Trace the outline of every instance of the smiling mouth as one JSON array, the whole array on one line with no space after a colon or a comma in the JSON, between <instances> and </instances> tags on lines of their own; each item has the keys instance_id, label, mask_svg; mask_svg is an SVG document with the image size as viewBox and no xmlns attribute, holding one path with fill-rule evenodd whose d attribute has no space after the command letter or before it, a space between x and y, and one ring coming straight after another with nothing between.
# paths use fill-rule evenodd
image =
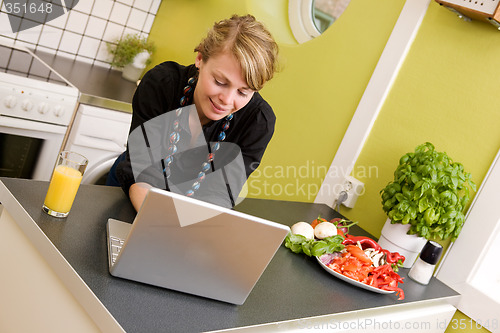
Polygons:
<instances>
[{"instance_id":1,"label":"smiling mouth","mask_svg":"<svg viewBox=\"0 0 500 333\"><path fill-rule=\"evenodd\" d=\"M210 99L210 101L212 105L212 106L216 113L223 114L227 113L229 111L220 108L219 106Z\"/></svg>"}]
</instances>

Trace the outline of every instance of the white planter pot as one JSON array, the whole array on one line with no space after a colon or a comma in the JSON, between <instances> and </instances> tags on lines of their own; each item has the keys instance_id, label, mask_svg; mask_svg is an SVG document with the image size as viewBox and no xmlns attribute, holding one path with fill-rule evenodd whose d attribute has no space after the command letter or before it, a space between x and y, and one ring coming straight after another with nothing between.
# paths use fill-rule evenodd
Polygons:
<instances>
[{"instance_id":1,"label":"white planter pot","mask_svg":"<svg viewBox=\"0 0 500 333\"><path fill-rule=\"evenodd\" d=\"M400 254L405 256L405 260L402 267L410 268L417 258L421 250L427 241L425 238L406 234L410 227L410 224L404 225L400 223L392 224L389 218L387 219L381 232L381 236L378 242L381 247L392 252L397 252Z\"/></svg>"},{"instance_id":2,"label":"white planter pot","mask_svg":"<svg viewBox=\"0 0 500 333\"><path fill-rule=\"evenodd\" d=\"M127 80L134 82L137 82L140 78L144 69L144 67L137 67L132 64L130 64L123 67L122 77Z\"/></svg>"}]
</instances>

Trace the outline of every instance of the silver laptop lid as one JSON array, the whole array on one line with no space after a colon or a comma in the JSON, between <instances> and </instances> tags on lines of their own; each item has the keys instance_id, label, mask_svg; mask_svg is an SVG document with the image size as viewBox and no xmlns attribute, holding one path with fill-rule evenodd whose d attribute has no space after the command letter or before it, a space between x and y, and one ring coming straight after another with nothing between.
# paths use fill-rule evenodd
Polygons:
<instances>
[{"instance_id":1,"label":"silver laptop lid","mask_svg":"<svg viewBox=\"0 0 500 333\"><path fill-rule=\"evenodd\" d=\"M149 284L202 296L236 304L243 304L249 294L288 233L290 227L166 191L153 188L149 191L143 204L136 217L126 241L116 262L110 270L112 275Z\"/></svg>"}]
</instances>

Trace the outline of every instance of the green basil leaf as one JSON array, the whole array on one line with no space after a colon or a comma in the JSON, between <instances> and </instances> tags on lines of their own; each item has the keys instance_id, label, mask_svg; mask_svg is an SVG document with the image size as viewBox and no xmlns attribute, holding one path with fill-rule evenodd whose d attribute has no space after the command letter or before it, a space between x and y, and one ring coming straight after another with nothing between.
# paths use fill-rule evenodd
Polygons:
<instances>
[{"instance_id":1,"label":"green basil leaf","mask_svg":"<svg viewBox=\"0 0 500 333\"><path fill-rule=\"evenodd\" d=\"M327 252L328 246L327 242L323 241L316 241L313 245L311 250L311 254L314 256L319 256Z\"/></svg>"},{"instance_id":2,"label":"green basil leaf","mask_svg":"<svg viewBox=\"0 0 500 333\"><path fill-rule=\"evenodd\" d=\"M302 250L306 255L311 256L311 252L312 246L311 242L306 242L302 244Z\"/></svg>"},{"instance_id":3,"label":"green basil leaf","mask_svg":"<svg viewBox=\"0 0 500 333\"><path fill-rule=\"evenodd\" d=\"M301 235L295 234L291 234L290 237L290 241L293 243L298 243L300 244L307 241L306 237L305 237Z\"/></svg>"},{"instance_id":4,"label":"green basil leaf","mask_svg":"<svg viewBox=\"0 0 500 333\"><path fill-rule=\"evenodd\" d=\"M422 213L428 209L429 207L429 202L427 198L428 197L423 197L419 200L418 204L418 208L420 213Z\"/></svg>"},{"instance_id":5,"label":"green basil leaf","mask_svg":"<svg viewBox=\"0 0 500 333\"><path fill-rule=\"evenodd\" d=\"M297 253L301 253L302 251L302 244L291 244L290 249L292 252Z\"/></svg>"}]
</instances>

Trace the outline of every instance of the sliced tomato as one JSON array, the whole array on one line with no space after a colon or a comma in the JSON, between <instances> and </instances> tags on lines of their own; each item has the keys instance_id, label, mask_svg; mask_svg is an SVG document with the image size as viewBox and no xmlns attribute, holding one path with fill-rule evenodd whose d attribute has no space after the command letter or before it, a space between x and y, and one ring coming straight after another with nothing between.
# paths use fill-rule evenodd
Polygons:
<instances>
[{"instance_id":1,"label":"sliced tomato","mask_svg":"<svg viewBox=\"0 0 500 333\"><path fill-rule=\"evenodd\" d=\"M363 263L371 265L372 263L371 259L365 254L363 250L361 250L358 246L354 245L347 245L346 248L346 250Z\"/></svg>"},{"instance_id":2,"label":"sliced tomato","mask_svg":"<svg viewBox=\"0 0 500 333\"><path fill-rule=\"evenodd\" d=\"M355 272L361 269L362 265L358 260L351 260L353 259L349 260L342 266L342 270L344 271L348 271Z\"/></svg>"},{"instance_id":3,"label":"sliced tomato","mask_svg":"<svg viewBox=\"0 0 500 333\"><path fill-rule=\"evenodd\" d=\"M311 225L314 229L319 223L323 222L327 222L327 220L323 218L319 217L318 218L314 220L311 223Z\"/></svg>"}]
</instances>

